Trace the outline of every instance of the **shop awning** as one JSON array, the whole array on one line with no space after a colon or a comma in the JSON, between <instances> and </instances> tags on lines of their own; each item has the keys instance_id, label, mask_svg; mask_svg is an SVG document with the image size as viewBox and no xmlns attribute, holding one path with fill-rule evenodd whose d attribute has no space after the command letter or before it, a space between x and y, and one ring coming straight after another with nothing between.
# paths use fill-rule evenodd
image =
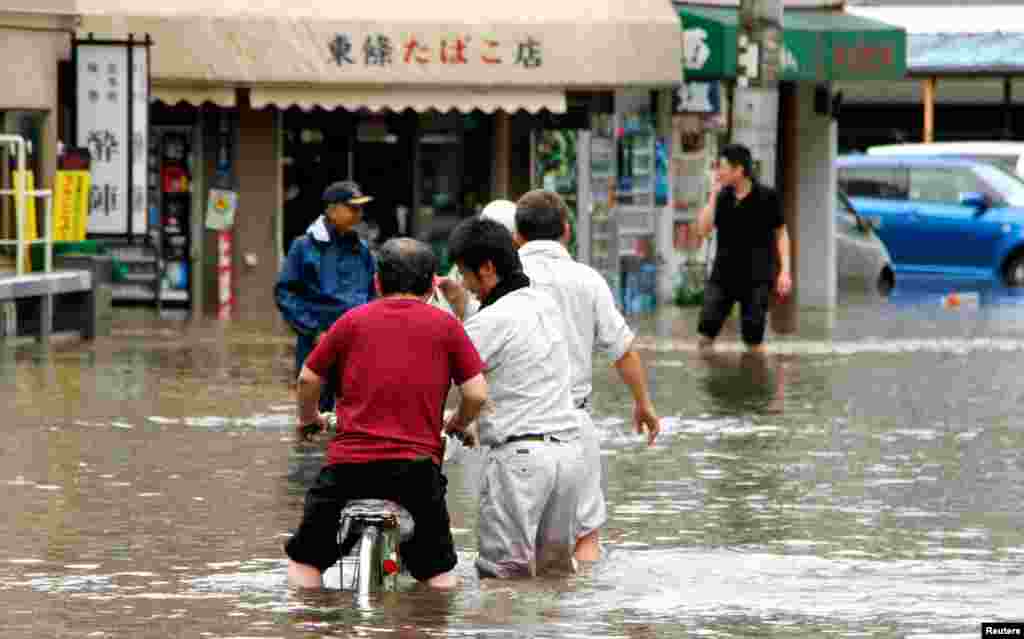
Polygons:
<instances>
[{"instance_id":1,"label":"shop awning","mask_svg":"<svg viewBox=\"0 0 1024 639\"><path fill-rule=\"evenodd\" d=\"M236 90L231 87L172 85L167 85L156 82L151 85L151 99L172 106L183 103L194 105L211 104L221 107L230 108L236 106Z\"/></svg>"},{"instance_id":2,"label":"shop awning","mask_svg":"<svg viewBox=\"0 0 1024 639\"><path fill-rule=\"evenodd\" d=\"M330 87L286 87L259 86L251 88L250 104L257 109L273 106L282 109L293 107L308 110L317 107L328 109L341 108L349 110L366 109L372 111L390 110L399 111L410 109L419 112L431 110L469 112L475 110L490 113L501 110L511 112L522 110L533 113L545 110L554 113L565 113L567 109L565 93L556 89L541 90L517 89L477 89L465 87L389 89L385 87L368 88Z\"/></svg>"},{"instance_id":3,"label":"shop awning","mask_svg":"<svg viewBox=\"0 0 1024 639\"><path fill-rule=\"evenodd\" d=\"M680 83L682 51L678 17L666 0L523 0L503 2L376 0L366 3L276 0L252 3L247 0L178 0L174 2L125 3L121 0L78 0L82 19L78 37L121 38L132 32L138 39L149 33L153 41L152 70L153 81L272 90L278 95L287 86L427 88L450 87L486 87L511 91L513 97L539 89L549 95L551 90L673 86ZM310 91L295 95L294 103L309 101Z\"/></svg>"},{"instance_id":4,"label":"shop awning","mask_svg":"<svg viewBox=\"0 0 1024 639\"><path fill-rule=\"evenodd\" d=\"M780 76L783 80L824 81L898 79L906 75L906 33L903 28L872 19L832 9L785 9L783 20L783 52ZM738 10L730 7L714 7L676 4L684 34L684 66L687 79L710 80L735 77L737 64Z\"/></svg>"}]
</instances>

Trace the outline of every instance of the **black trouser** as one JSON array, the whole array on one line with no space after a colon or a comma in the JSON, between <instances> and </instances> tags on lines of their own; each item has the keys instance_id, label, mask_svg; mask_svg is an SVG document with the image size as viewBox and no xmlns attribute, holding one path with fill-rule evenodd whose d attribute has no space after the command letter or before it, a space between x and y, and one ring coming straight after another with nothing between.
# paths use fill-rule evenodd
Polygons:
<instances>
[{"instance_id":1,"label":"black trouser","mask_svg":"<svg viewBox=\"0 0 1024 639\"><path fill-rule=\"evenodd\" d=\"M414 535L400 546L401 557L413 577L422 581L453 569L457 562L446 503L447 479L430 459L392 460L353 464L337 464L325 466L306 496L303 519L296 533L285 545L286 554L294 561L315 567L322 572L339 560L338 534L340 514L347 502L354 499L386 499L397 502L408 510L414 520Z\"/></svg>"},{"instance_id":2,"label":"black trouser","mask_svg":"<svg viewBox=\"0 0 1024 639\"><path fill-rule=\"evenodd\" d=\"M702 310L698 330L701 335L713 339L718 336L735 303L739 302L741 309L741 330L743 341L750 346L756 346L763 343L766 326L766 318L774 288L772 282L723 282L712 279L706 285Z\"/></svg>"}]
</instances>

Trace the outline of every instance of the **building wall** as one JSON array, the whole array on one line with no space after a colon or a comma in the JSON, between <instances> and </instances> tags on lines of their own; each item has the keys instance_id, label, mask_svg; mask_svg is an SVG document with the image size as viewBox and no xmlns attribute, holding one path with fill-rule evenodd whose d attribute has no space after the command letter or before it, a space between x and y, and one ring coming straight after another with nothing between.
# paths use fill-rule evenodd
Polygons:
<instances>
[{"instance_id":1,"label":"building wall","mask_svg":"<svg viewBox=\"0 0 1024 639\"><path fill-rule=\"evenodd\" d=\"M61 19L31 24L29 29L16 26L22 22L7 14L0 14L0 75L0 110L38 110L47 114L42 131L42 149L34 149L40 160L40 173L37 177L39 185L49 188L52 184L56 166L58 87L58 64L63 59L68 59L70 55L70 35L61 29ZM36 23L44 18L36 18Z\"/></svg>"},{"instance_id":2,"label":"building wall","mask_svg":"<svg viewBox=\"0 0 1024 639\"><path fill-rule=\"evenodd\" d=\"M257 111L243 106L239 114L239 144L236 167L239 187L239 202L234 229L234 254L233 263L235 302L235 319L266 320L278 314L273 297L273 288L278 271L277 244L275 220L280 214L283 203L280 152L277 142L277 112L271 109ZM252 265L246 264L246 255L256 260Z\"/></svg>"}]
</instances>

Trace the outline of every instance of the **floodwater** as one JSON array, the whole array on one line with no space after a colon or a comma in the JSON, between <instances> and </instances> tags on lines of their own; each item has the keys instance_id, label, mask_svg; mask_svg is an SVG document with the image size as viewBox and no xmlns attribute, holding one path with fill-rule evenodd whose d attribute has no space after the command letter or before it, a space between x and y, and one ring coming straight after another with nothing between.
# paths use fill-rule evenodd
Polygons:
<instances>
[{"instance_id":1,"label":"floodwater","mask_svg":"<svg viewBox=\"0 0 1024 639\"><path fill-rule=\"evenodd\" d=\"M0 348L0 403L7 407L0 436L0 493L6 515L0 525L0 637L194 637L207 638L412 637L978 637L981 621L1019 620L1024 610L1024 395L1018 373L1024 354L1024 309L1012 294L982 297L978 306L944 309L933 292L896 290L890 300L847 298L835 314L804 316L798 334L771 338L772 352L764 359L743 357L731 332L716 357L703 358L695 351L695 310L669 308L651 317L635 318L664 432L650 450L629 430L630 402L606 359L597 363L594 413L603 441L609 511L602 561L571 578L482 583L474 575L476 479L480 454L466 450L448 462L449 499L463 582L454 593L429 592L414 584L358 605L347 592L298 593L287 588L282 544L299 520L303 495L323 461L323 444L297 445L292 438L291 339L278 325L157 320L133 311L121 312L112 337L85 344L72 340L42 348L29 344Z\"/></svg>"}]
</instances>

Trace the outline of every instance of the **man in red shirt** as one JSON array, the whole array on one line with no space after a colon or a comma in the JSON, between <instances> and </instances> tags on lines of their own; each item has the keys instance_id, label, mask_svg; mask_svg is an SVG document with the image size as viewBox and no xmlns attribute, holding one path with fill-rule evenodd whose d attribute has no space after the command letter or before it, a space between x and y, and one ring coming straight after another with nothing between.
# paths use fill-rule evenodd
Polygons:
<instances>
[{"instance_id":1,"label":"man in red shirt","mask_svg":"<svg viewBox=\"0 0 1024 639\"><path fill-rule=\"evenodd\" d=\"M367 498L390 499L407 508L415 523L414 535L400 547L400 556L414 578L439 588L455 587L457 580L450 572L457 562L445 498L447 480L441 472L443 407L451 381L460 387L462 397L454 424L468 424L477 417L488 395L481 359L457 318L426 303L432 293L437 260L427 245L409 238L391 239L381 247L374 281L381 299L351 310L336 321L305 362L298 381L298 430L303 437L326 428L317 406L323 381L334 364L339 370L337 434L328 446L327 462L306 497L303 521L284 548L290 559L288 573L290 584L307 588L321 588L323 572L339 559L337 539L340 512L349 500Z\"/></svg>"}]
</instances>

